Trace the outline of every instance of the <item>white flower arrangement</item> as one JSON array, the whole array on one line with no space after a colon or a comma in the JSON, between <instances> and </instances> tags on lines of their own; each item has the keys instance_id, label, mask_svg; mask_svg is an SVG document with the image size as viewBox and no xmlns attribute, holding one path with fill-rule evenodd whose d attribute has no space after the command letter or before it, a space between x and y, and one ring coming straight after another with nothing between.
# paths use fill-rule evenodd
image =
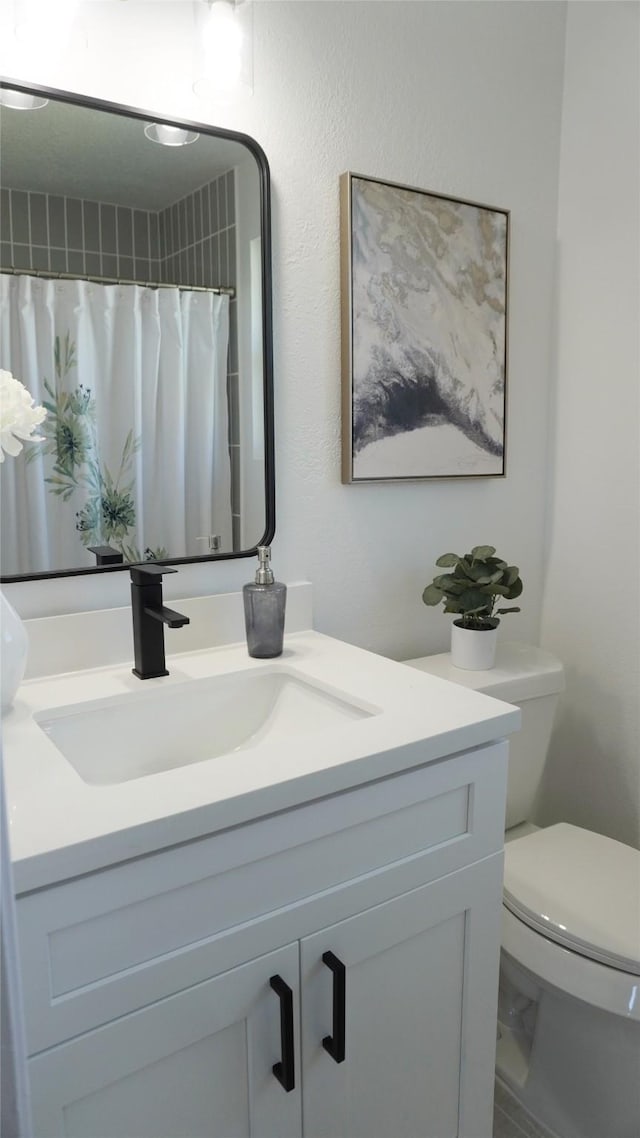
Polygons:
<instances>
[{"instance_id":1,"label":"white flower arrangement","mask_svg":"<svg viewBox=\"0 0 640 1138\"><path fill-rule=\"evenodd\" d=\"M22 383L8 371L0 369L0 463L4 461L5 453L10 456L17 456L23 448L23 440L42 441L42 437L33 434L34 430L45 419L47 412L43 406L36 405L33 398Z\"/></svg>"}]
</instances>

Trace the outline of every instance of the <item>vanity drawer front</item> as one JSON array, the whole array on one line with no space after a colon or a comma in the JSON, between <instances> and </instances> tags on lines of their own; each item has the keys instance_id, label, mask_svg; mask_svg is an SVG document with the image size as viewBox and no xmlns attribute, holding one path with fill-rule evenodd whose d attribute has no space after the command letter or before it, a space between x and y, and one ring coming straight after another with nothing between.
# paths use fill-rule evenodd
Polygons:
<instances>
[{"instance_id":1,"label":"vanity drawer front","mask_svg":"<svg viewBox=\"0 0 640 1138\"><path fill-rule=\"evenodd\" d=\"M389 896L451 872L502 848L507 747L501 742L178 847L19 898L17 908L22 957L29 1052L35 1052L190 985L279 945L339 917L347 893L349 910L364 909Z\"/></svg>"}]
</instances>

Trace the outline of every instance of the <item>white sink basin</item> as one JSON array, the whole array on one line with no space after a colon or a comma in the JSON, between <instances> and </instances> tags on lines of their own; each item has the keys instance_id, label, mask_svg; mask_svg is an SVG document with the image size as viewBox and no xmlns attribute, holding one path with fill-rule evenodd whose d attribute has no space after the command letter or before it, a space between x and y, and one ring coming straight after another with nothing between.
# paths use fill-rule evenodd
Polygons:
<instances>
[{"instance_id":1,"label":"white sink basin","mask_svg":"<svg viewBox=\"0 0 640 1138\"><path fill-rule=\"evenodd\" d=\"M58 708L34 715L35 721L86 783L98 785L118 784L257 746L260 742L307 735L375 714L372 710L351 702L280 667L256 672L239 671L193 681L182 685L157 687L149 691Z\"/></svg>"}]
</instances>

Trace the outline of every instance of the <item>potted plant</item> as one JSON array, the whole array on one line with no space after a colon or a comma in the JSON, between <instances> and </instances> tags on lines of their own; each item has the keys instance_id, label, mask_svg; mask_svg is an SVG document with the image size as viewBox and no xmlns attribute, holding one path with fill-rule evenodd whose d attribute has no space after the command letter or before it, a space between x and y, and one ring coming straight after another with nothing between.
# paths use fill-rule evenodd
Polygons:
<instances>
[{"instance_id":1,"label":"potted plant","mask_svg":"<svg viewBox=\"0 0 640 1138\"><path fill-rule=\"evenodd\" d=\"M497 557L495 546L475 546L470 552L462 556L448 552L437 559L436 566L452 571L436 576L431 584L426 587L422 595L423 602L431 607L443 602L445 612L457 614L458 618L452 623L451 662L458 667L475 671L494 667L498 628L501 615L520 611L519 607L495 607L502 601L516 599L522 593L523 585L517 566L511 565Z\"/></svg>"}]
</instances>

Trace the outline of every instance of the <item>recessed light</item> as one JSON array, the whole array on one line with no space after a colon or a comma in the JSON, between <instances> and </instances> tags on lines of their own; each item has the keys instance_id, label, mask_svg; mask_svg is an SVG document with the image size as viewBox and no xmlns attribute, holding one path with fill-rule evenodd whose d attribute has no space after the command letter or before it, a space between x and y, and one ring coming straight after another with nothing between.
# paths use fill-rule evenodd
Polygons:
<instances>
[{"instance_id":1,"label":"recessed light","mask_svg":"<svg viewBox=\"0 0 640 1138\"><path fill-rule=\"evenodd\" d=\"M40 96L32 95L19 91L8 88L0 89L0 104L9 108L19 110L33 110L40 109L47 105L49 100Z\"/></svg>"},{"instance_id":2,"label":"recessed light","mask_svg":"<svg viewBox=\"0 0 640 1138\"><path fill-rule=\"evenodd\" d=\"M145 126L144 130L145 136L154 142L165 146L176 147L187 145L196 141L199 137L198 133L182 128L160 123L152 123Z\"/></svg>"}]
</instances>

